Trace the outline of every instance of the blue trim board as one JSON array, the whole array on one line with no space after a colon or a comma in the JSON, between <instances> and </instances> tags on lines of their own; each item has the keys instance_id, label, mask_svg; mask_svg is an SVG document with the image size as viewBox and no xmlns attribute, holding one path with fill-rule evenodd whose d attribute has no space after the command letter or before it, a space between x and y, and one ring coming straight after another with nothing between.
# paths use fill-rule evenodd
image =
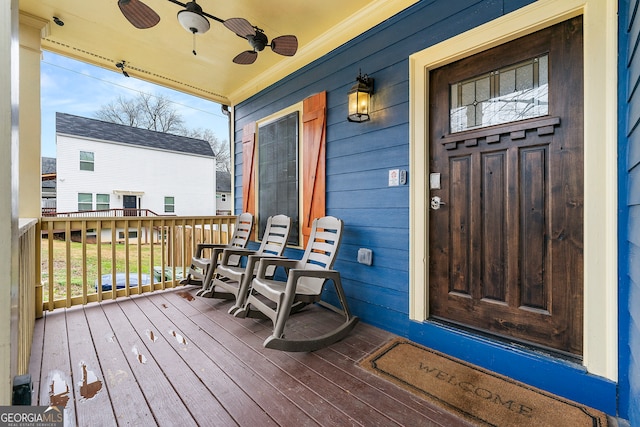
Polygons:
<instances>
[{"instance_id":1,"label":"blue trim board","mask_svg":"<svg viewBox=\"0 0 640 427\"><path fill-rule=\"evenodd\" d=\"M408 339L473 364L551 393L602 411L615 417L617 406L617 387L615 382L587 373L582 366L524 348L500 343L456 329L430 322L411 322L408 326Z\"/></svg>"}]
</instances>

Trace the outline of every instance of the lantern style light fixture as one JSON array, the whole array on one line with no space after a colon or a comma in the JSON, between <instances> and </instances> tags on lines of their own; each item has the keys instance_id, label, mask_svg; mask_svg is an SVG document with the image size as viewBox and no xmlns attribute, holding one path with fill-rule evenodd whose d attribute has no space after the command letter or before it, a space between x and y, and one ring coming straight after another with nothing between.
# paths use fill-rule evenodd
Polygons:
<instances>
[{"instance_id":1,"label":"lantern style light fixture","mask_svg":"<svg viewBox=\"0 0 640 427\"><path fill-rule=\"evenodd\" d=\"M373 90L373 79L369 77L366 74L363 76L360 71L355 84L348 92L348 121L353 122L364 122L370 120L370 101Z\"/></svg>"}]
</instances>

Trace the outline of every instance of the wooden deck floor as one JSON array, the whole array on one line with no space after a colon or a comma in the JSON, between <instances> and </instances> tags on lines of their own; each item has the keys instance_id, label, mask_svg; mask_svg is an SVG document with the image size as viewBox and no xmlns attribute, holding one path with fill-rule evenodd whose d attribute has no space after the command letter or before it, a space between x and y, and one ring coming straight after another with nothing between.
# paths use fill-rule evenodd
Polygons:
<instances>
[{"instance_id":1,"label":"wooden deck floor","mask_svg":"<svg viewBox=\"0 0 640 427\"><path fill-rule=\"evenodd\" d=\"M34 386L33 405L65 404L66 425L90 426L106 425L227 426L303 426L394 425L417 426L468 426L464 421L360 368L357 363L361 358L393 338L391 334L361 322L345 340L313 353L288 353L262 348L262 341L270 334L271 321L235 318L226 313L230 302L194 297L195 287L178 289L54 312L37 321L30 367ZM333 312L316 307L306 313L296 314L292 319L302 334L315 332L309 322L329 324L335 320Z\"/></svg>"}]
</instances>

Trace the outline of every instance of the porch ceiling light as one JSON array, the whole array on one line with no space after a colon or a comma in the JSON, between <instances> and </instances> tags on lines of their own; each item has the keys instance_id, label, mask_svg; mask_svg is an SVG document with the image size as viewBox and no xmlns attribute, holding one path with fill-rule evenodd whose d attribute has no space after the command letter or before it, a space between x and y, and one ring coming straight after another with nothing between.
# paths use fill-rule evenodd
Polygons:
<instances>
[{"instance_id":1,"label":"porch ceiling light","mask_svg":"<svg viewBox=\"0 0 640 427\"><path fill-rule=\"evenodd\" d=\"M186 9L179 11L177 15L178 20L184 29L194 34L202 34L206 32L210 29L210 23L203 14L202 8L193 1L186 3Z\"/></svg>"},{"instance_id":2,"label":"porch ceiling light","mask_svg":"<svg viewBox=\"0 0 640 427\"><path fill-rule=\"evenodd\" d=\"M373 90L373 79L368 77L365 73L364 77L360 71L355 84L348 92L348 121L353 122L364 122L370 120L370 101Z\"/></svg>"}]
</instances>

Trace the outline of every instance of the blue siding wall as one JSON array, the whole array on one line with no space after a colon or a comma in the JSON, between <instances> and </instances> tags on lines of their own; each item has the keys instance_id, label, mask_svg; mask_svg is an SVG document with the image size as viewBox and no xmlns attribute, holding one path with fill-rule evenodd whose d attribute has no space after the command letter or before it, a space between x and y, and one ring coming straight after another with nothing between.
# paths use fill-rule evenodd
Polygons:
<instances>
[{"instance_id":1,"label":"blue siding wall","mask_svg":"<svg viewBox=\"0 0 640 427\"><path fill-rule=\"evenodd\" d=\"M640 92L638 88L640 81L640 53L637 48L640 38L640 17L638 17L638 0L621 0L619 4L620 48L619 62L620 86L619 95L620 139L619 149L620 168L619 192L620 216L620 263L619 322L620 326L619 341L620 352L619 411L621 416L630 420L630 425L640 425L640 125Z\"/></svg>"},{"instance_id":2,"label":"blue siding wall","mask_svg":"<svg viewBox=\"0 0 640 427\"><path fill-rule=\"evenodd\" d=\"M345 232L336 267L341 272L351 307L364 321L405 336L408 332L409 236L409 185L388 187L388 171L392 169L409 170L409 85L408 56L413 53L489 21L526 4L531 1L476 0L432 1L422 2L362 35L236 107L235 116L236 206L241 207L242 128L245 123L258 120L318 92L327 91L327 140L326 205L327 213L345 220ZM347 122L347 92L354 83L360 69L375 79L372 121L360 124ZM362 247L373 249L373 267L356 263L357 250Z\"/></svg>"},{"instance_id":3,"label":"blue siding wall","mask_svg":"<svg viewBox=\"0 0 640 427\"><path fill-rule=\"evenodd\" d=\"M345 220L345 234L335 267L340 271L351 308L364 321L437 349L560 395L614 414L616 410L616 383L587 374L581 366L505 345L428 322L413 322L408 320L409 256L409 185L388 187L388 171L392 169L409 169L409 55L506 14L535 0L424 0L238 105L235 109L235 189L237 210L242 208L242 128L244 124L255 121L292 105L315 93L327 90L327 213ZM354 83L360 69L375 79L372 121L360 124L347 122L347 92ZM356 263L357 249L363 247L372 249L374 254L372 267ZM299 258L302 252L288 249L284 255ZM410 186L412 176L409 170L408 182ZM640 233L637 251L640 256ZM640 269L636 280L640 284Z\"/></svg>"}]
</instances>

